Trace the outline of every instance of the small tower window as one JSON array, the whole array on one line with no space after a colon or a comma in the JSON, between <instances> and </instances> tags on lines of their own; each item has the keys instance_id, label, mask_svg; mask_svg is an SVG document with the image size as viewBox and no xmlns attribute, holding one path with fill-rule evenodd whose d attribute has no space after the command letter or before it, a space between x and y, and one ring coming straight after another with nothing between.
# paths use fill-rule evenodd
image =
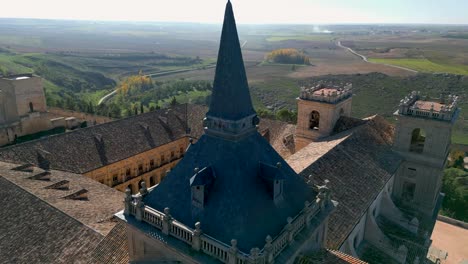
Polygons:
<instances>
[{"instance_id":1,"label":"small tower window","mask_svg":"<svg viewBox=\"0 0 468 264\"><path fill-rule=\"evenodd\" d=\"M310 115L309 122L309 129L316 130L320 129L319 128L320 122L320 113L316 111L312 111Z\"/></svg>"},{"instance_id":2,"label":"small tower window","mask_svg":"<svg viewBox=\"0 0 468 264\"><path fill-rule=\"evenodd\" d=\"M33 103L31 102L29 102L29 108L31 113L35 111L34 110Z\"/></svg>"},{"instance_id":3,"label":"small tower window","mask_svg":"<svg viewBox=\"0 0 468 264\"><path fill-rule=\"evenodd\" d=\"M417 128L412 131L411 143L410 148L410 152L421 153L423 152L426 138L426 135L424 130L419 128Z\"/></svg>"},{"instance_id":4,"label":"small tower window","mask_svg":"<svg viewBox=\"0 0 468 264\"><path fill-rule=\"evenodd\" d=\"M192 186L192 203L195 207L202 208L203 208L204 204L204 197L205 199L204 190L204 186Z\"/></svg>"},{"instance_id":5,"label":"small tower window","mask_svg":"<svg viewBox=\"0 0 468 264\"><path fill-rule=\"evenodd\" d=\"M404 182L403 185L402 195L402 199L407 202L411 202L413 200L415 191L415 187L416 187L415 183L409 182Z\"/></svg>"}]
</instances>

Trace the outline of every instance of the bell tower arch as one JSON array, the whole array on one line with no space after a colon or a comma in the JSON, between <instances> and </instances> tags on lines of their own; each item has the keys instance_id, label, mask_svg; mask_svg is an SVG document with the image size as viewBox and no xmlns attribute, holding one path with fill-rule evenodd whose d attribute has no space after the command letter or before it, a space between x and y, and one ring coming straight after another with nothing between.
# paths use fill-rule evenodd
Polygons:
<instances>
[{"instance_id":1,"label":"bell tower arch","mask_svg":"<svg viewBox=\"0 0 468 264\"><path fill-rule=\"evenodd\" d=\"M352 84L347 84L343 86L337 86L320 84L309 88L302 87L300 96L297 100L298 104L298 116L295 139L296 146L296 150L303 148L312 142L326 136L330 135L336 123L340 116L351 116L352 90Z\"/></svg>"}]
</instances>

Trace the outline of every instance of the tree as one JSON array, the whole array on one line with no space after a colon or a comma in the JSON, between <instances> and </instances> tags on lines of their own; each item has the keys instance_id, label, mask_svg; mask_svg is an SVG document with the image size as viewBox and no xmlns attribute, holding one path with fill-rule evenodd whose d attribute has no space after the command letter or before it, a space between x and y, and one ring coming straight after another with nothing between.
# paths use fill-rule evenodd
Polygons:
<instances>
[{"instance_id":1,"label":"tree","mask_svg":"<svg viewBox=\"0 0 468 264\"><path fill-rule=\"evenodd\" d=\"M174 96L171 101L170 104L172 107L176 106L178 103L175 96Z\"/></svg>"}]
</instances>

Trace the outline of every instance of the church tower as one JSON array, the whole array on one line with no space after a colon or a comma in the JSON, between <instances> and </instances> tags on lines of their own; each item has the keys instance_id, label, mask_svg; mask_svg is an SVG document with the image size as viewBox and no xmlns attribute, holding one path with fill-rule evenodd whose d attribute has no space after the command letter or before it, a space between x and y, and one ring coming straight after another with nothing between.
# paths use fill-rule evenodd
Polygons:
<instances>
[{"instance_id":1,"label":"church tower","mask_svg":"<svg viewBox=\"0 0 468 264\"><path fill-rule=\"evenodd\" d=\"M257 131L258 118L252 105L231 3L227 2L211 103L204 122L205 132L196 143L190 145L183 158L161 183L149 189L143 184L139 194L133 196L128 189L125 201L125 211L118 217L127 222L130 260L134 263L162 262L169 263L227 263L231 264L246 263L292 263L297 256L323 248L326 240L328 219L336 204L331 198L330 191L327 186L316 187L295 172L288 164Z\"/></svg>"},{"instance_id":2,"label":"church tower","mask_svg":"<svg viewBox=\"0 0 468 264\"><path fill-rule=\"evenodd\" d=\"M450 149L452 129L460 111L457 106L458 96L451 96L435 100L422 97L419 92L413 92L401 101L399 108L395 114L397 122L394 144L394 149L405 158L397 173L395 181L393 195L403 206L415 209L428 216L436 215L440 206L441 198L440 194L443 172Z\"/></svg>"},{"instance_id":3,"label":"church tower","mask_svg":"<svg viewBox=\"0 0 468 264\"><path fill-rule=\"evenodd\" d=\"M316 140L330 135L336 123L340 116L351 116L352 94L352 84L347 84L343 86L338 86L323 84L319 84L314 87L306 88L302 86L300 97L297 99L298 103L298 114L295 140L296 150L299 150Z\"/></svg>"}]
</instances>

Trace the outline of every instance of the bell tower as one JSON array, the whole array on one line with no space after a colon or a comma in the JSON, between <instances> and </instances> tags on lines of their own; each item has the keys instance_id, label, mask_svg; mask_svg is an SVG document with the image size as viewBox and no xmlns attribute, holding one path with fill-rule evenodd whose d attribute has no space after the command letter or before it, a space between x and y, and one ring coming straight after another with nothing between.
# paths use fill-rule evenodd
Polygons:
<instances>
[{"instance_id":1,"label":"bell tower","mask_svg":"<svg viewBox=\"0 0 468 264\"><path fill-rule=\"evenodd\" d=\"M298 104L298 116L295 139L296 150L299 150L311 143L323 137L329 136L333 130L336 122L340 116L350 116L351 112L352 96L352 84L348 84L341 86L323 84L319 84L311 88L302 87L300 96L297 100Z\"/></svg>"},{"instance_id":2,"label":"bell tower","mask_svg":"<svg viewBox=\"0 0 468 264\"><path fill-rule=\"evenodd\" d=\"M443 172L451 144L452 128L459 114L458 97L450 95L439 99L431 99L421 96L419 92L413 92L400 102L398 111L394 114L397 119L397 123L394 144L394 149L403 156L404 160L397 173L395 180L393 195L402 205L415 209L426 215L435 215L438 210L438 202L441 198L440 194Z\"/></svg>"}]
</instances>

